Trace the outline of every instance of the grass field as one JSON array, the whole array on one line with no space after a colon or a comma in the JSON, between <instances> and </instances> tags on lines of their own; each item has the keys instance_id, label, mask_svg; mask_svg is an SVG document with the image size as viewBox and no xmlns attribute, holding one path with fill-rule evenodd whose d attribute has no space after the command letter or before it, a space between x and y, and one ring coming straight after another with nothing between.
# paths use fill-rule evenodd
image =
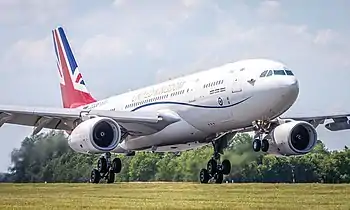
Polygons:
<instances>
[{"instance_id":1,"label":"grass field","mask_svg":"<svg viewBox=\"0 0 350 210\"><path fill-rule=\"evenodd\" d=\"M201 184L179 183L117 183L109 185L103 184L96 185L94 184L0 184L0 209L303 209L350 209L350 185L302 184L226 184L216 185L212 184L206 185Z\"/></svg>"}]
</instances>

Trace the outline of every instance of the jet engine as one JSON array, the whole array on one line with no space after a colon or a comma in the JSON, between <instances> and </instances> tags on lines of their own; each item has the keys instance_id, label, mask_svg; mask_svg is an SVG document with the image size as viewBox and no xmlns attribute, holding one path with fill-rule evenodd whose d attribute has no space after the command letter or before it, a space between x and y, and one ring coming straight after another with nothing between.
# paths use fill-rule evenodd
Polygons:
<instances>
[{"instance_id":1,"label":"jet engine","mask_svg":"<svg viewBox=\"0 0 350 210\"><path fill-rule=\"evenodd\" d=\"M112 119L104 117L97 117L81 122L72 132L68 139L69 146L77 152L82 153L93 153L108 152L114 150L118 145L121 141L121 135L122 137L121 130L119 124Z\"/></svg>"},{"instance_id":2,"label":"jet engine","mask_svg":"<svg viewBox=\"0 0 350 210\"><path fill-rule=\"evenodd\" d=\"M309 123L302 121L291 121L286 123L278 125L270 134L270 136L275 144L276 144L276 148L278 153L286 156L295 155L301 155L305 154L309 152L313 149L316 144L317 140L317 133L314 127Z\"/></svg>"}]
</instances>

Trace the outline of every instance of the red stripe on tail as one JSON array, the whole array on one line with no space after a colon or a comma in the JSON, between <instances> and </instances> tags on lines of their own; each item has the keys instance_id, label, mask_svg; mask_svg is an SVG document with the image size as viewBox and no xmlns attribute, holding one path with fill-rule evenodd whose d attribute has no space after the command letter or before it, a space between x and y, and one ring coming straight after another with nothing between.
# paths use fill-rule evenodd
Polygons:
<instances>
[{"instance_id":1,"label":"red stripe on tail","mask_svg":"<svg viewBox=\"0 0 350 210\"><path fill-rule=\"evenodd\" d=\"M74 56L72 55L67 55L67 49L64 49L64 45L68 46L69 48L69 43L62 44L63 40L61 39L60 38L60 34L58 33L58 29L53 30L53 36L59 63L60 61L61 72L62 72L65 84L61 84L61 93L63 105L64 108L74 108L95 102L96 100L89 94L91 93L81 91L76 89L72 81L68 66L69 65L67 57L70 56ZM79 73L77 80L81 78L82 78L81 74Z\"/></svg>"}]
</instances>

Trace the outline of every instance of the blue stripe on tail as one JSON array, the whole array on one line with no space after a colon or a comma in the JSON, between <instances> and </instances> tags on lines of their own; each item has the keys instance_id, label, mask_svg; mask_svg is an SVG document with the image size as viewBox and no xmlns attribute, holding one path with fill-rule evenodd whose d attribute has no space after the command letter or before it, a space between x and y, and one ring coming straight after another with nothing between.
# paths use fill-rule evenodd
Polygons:
<instances>
[{"instance_id":1,"label":"blue stripe on tail","mask_svg":"<svg viewBox=\"0 0 350 210\"><path fill-rule=\"evenodd\" d=\"M71 49L68 41L64 31L62 27L59 27L58 29L59 35L62 41L64 48L64 49L66 56L68 59L71 71L73 75L75 71L78 66L75 59Z\"/></svg>"}]
</instances>

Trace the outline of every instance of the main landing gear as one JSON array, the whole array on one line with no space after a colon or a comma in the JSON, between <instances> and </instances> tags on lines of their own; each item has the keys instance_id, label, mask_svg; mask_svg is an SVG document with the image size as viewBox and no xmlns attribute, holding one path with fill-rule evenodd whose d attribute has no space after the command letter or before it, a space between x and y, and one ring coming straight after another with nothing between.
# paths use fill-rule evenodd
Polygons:
<instances>
[{"instance_id":1,"label":"main landing gear","mask_svg":"<svg viewBox=\"0 0 350 210\"><path fill-rule=\"evenodd\" d=\"M212 180L216 183L221 184L223 181L223 175L227 175L230 173L231 169L231 165L230 161L226 159L221 162L220 161L220 155L223 154L223 150L227 145L227 141L225 138L221 138L215 141L211 141L214 149L214 153L211 159L208 161L206 170L205 168L201 169L199 178L201 183L207 183L211 180Z\"/></svg>"},{"instance_id":2,"label":"main landing gear","mask_svg":"<svg viewBox=\"0 0 350 210\"><path fill-rule=\"evenodd\" d=\"M97 166L97 169L93 169L91 172L91 176L90 179L91 183L99 183L102 178L103 180L103 178L107 180L107 183L114 183L115 179L115 174L120 172L122 168L122 164L120 158L114 158L112 162L111 159L111 153L107 152L99 158Z\"/></svg>"},{"instance_id":3,"label":"main landing gear","mask_svg":"<svg viewBox=\"0 0 350 210\"><path fill-rule=\"evenodd\" d=\"M269 148L269 142L267 138L266 137L269 133L270 132L271 124L269 121L265 121L259 120L253 122L253 126L255 133L255 134L252 147L254 148L252 149L256 152L262 151L263 152L267 152Z\"/></svg>"}]
</instances>

